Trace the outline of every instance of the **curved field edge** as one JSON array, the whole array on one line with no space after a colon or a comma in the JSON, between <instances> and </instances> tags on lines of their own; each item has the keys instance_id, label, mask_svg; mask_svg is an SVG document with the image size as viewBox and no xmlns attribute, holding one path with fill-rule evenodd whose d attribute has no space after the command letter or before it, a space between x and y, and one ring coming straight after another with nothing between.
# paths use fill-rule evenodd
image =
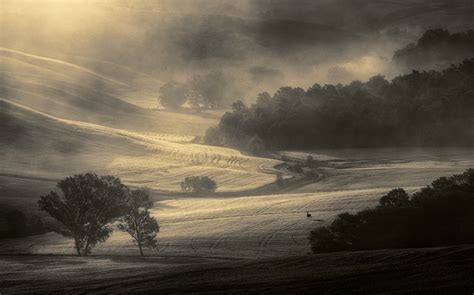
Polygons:
<instances>
[{"instance_id":1,"label":"curved field edge","mask_svg":"<svg viewBox=\"0 0 474 295\"><path fill-rule=\"evenodd\" d=\"M20 126L29 132L29 145L36 148L22 154L20 149L12 149L11 153L5 153L5 163L13 163L2 169L1 173L19 174L24 171L34 172L43 177L63 177L68 174L89 171L110 174L120 177L124 182L133 186L145 186L162 191L179 191L181 181L187 176L209 176L217 182L220 191L235 191L253 189L275 181L275 177L272 173L276 171L273 167L281 162L277 160L247 156L236 150L225 148L201 145L192 143L193 136L181 136L161 133L137 132L59 118L11 101L0 98L0 109L16 126ZM55 167L48 169L34 169L41 164L34 162L50 158ZM64 146L77 148L67 153L51 149L51 145L58 146L58 139ZM7 167L15 167L15 171L11 171ZM5 142L1 145L9 144Z\"/></svg>"}]
</instances>

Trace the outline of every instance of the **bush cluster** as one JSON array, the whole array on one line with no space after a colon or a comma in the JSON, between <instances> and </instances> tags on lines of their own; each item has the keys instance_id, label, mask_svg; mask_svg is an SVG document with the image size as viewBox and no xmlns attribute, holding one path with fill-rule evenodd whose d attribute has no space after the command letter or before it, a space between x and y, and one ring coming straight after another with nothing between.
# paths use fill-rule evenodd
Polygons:
<instances>
[{"instance_id":1,"label":"bush cluster","mask_svg":"<svg viewBox=\"0 0 474 295\"><path fill-rule=\"evenodd\" d=\"M380 205L374 209L367 209L354 214L344 213L339 215L329 226L317 228L310 233L310 240L313 252L317 253L328 252L396 248L427 247L454 245L468 243L474 243L474 169L470 169L462 174L449 177L442 177L432 182L433 183L410 196L401 188L395 189L380 199Z\"/></svg>"}]
</instances>

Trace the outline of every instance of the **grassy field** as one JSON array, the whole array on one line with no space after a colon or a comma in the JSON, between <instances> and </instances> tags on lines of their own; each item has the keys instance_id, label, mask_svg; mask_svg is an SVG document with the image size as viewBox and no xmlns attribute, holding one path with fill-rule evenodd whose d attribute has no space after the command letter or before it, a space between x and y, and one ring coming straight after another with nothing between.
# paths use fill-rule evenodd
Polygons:
<instances>
[{"instance_id":1,"label":"grassy field","mask_svg":"<svg viewBox=\"0 0 474 295\"><path fill-rule=\"evenodd\" d=\"M287 157L303 159L309 154L324 168L324 173L327 177L316 183L300 188L297 192L344 190L384 187L388 188L405 187L418 187L430 184L432 180L442 176L449 176L463 171L474 166L474 150L469 148L386 148L368 149L342 149L295 152L281 152Z\"/></svg>"},{"instance_id":2,"label":"grassy field","mask_svg":"<svg viewBox=\"0 0 474 295\"><path fill-rule=\"evenodd\" d=\"M155 205L151 212L161 225L158 250L146 250L147 258L137 258L138 251L127 234L115 230L107 241L93 249L93 258L75 258L72 240L54 232L17 239L0 240L0 294L56 291L62 293L126 291L144 292L153 289L169 292L214 291L257 292L322 290L335 293L349 287L355 292L390 293L392 285L387 282L398 280L397 290L426 291L437 283L441 291L453 288L458 292L470 287L466 269L472 266L472 247L414 250L391 250L348 254L309 255L308 233L315 227L329 224L339 213L356 211L375 206L379 198L395 187L403 187L411 193L438 177L458 173L474 166L474 150L466 148L410 149L373 149L290 151L276 153L272 159L246 155L237 150L196 144L195 139L217 121L216 113L197 114L150 109L150 88L143 84L153 84L149 77L109 64L102 65L100 71L87 68L87 61L81 60L81 65L21 52L0 48L0 61L4 67L0 74L0 118L3 124L0 132L0 216L11 208L19 208L28 216L37 214L47 221L46 216L37 209L37 199L52 190L58 180L74 173L93 172L118 176L130 187L150 187ZM283 170L285 179L296 174L278 168L285 158L294 163L303 160L311 154L317 162L317 178L304 178L301 174L287 188L277 188L275 173ZM215 194L197 197L179 193L180 183L186 176L209 176L217 182L218 189ZM135 76L141 81L132 81L126 77ZM0 217L0 231L4 224ZM379 278L380 284L371 283ZM305 217L309 211L313 218Z\"/></svg>"},{"instance_id":3,"label":"grassy field","mask_svg":"<svg viewBox=\"0 0 474 295\"><path fill-rule=\"evenodd\" d=\"M76 294L81 293L135 293L158 292L165 294L190 293L233 293L242 294L283 293L300 294L304 293L333 294L471 294L474 289L474 250L472 246L424 249L389 250L298 256L274 259L238 260L185 257L165 257L143 258L120 256L109 256L80 258L68 256L0 256L0 290L3 294L46 293Z\"/></svg>"},{"instance_id":4,"label":"grassy field","mask_svg":"<svg viewBox=\"0 0 474 295\"><path fill-rule=\"evenodd\" d=\"M275 195L254 197L220 198L183 198L158 201L152 212L159 222L161 227L158 250L148 254L153 255L163 255L206 256L248 258L305 254L310 251L307 238L309 231L319 225L327 224L334 216L347 210L354 211L373 206L385 190L381 189L324 193ZM73 241L56 234L50 233L44 235L12 240L5 240L0 243L0 249L5 253L62 254L74 254ZM137 250L127 234L116 231L106 243L94 249L94 253L99 254L134 255ZM310 211L314 218L306 219L306 211Z\"/></svg>"},{"instance_id":5,"label":"grassy field","mask_svg":"<svg viewBox=\"0 0 474 295\"><path fill-rule=\"evenodd\" d=\"M6 99L56 117L97 124L124 129L165 133L195 135L203 135L207 128L216 123L218 116L204 112L200 114L155 110L159 105L158 99L158 88L162 83L143 74L134 72L129 69L110 63L93 63L95 68L87 68L88 62L77 64L47 57L0 47L0 79L2 83L0 87L0 98Z\"/></svg>"},{"instance_id":6,"label":"grassy field","mask_svg":"<svg viewBox=\"0 0 474 295\"><path fill-rule=\"evenodd\" d=\"M7 149L2 158L5 163L12 163L3 167L1 174L25 174L38 177L61 178L65 175L89 171L117 176L130 185L144 186L165 191L178 191L180 182L187 176L196 175L204 175L213 177L222 191L243 190L257 187L274 181L273 167L280 162L269 159L246 156L238 151L225 148L206 146L192 143L193 136L158 133L129 131L105 126L58 118L22 105L6 100L0 99L0 111L4 110L5 115L12 125L23 128L28 136L22 141L12 143L6 140L2 144ZM23 144L29 144L26 149Z\"/></svg>"},{"instance_id":7,"label":"grassy field","mask_svg":"<svg viewBox=\"0 0 474 295\"><path fill-rule=\"evenodd\" d=\"M420 150L417 157L411 150L413 156L403 163L393 164L393 150L382 153L375 157L373 151L368 152L365 158L359 153L359 158L349 157L333 162L321 163L325 176L312 184L298 188L291 192L259 196L244 196L234 197L222 195L197 197L165 195L157 196L155 206L152 212L161 225L158 250L148 254L165 256L235 257L242 258L281 257L289 255L303 255L309 252L308 233L317 226L326 225L340 213L357 211L375 206L381 196L400 184L410 184L403 187L410 192L430 183L435 177L461 172L470 165L472 157L470 150L454 149L440 150L436 151L443 157L442 164L418 165L423 161L426 151ZM57 234L50 233L46 235L2 242L0 249L5 253L60 254L73 254L72 241ZM126 234L116 231L106 243L93 250L95 254L133 255L137 251ZM397 170L389 165L399 165L409 170ZM306 211L311 212L313 218L306 218ZM345 166L336 167L343 161ZM329 157L321 154L319 158Z\"/></svg>"}]
</instances>

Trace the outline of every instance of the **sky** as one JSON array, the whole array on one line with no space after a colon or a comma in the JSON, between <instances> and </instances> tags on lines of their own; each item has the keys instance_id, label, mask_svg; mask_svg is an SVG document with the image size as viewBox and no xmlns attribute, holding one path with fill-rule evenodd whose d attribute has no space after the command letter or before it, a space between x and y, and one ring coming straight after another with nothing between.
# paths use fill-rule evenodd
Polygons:
<instances>
[{"instance_id":1,"label":"sky","mask_svg":"<svg viewBox=\"0 0 474 295\"><path fill-rule=\"evenodd\" d=\"M392 62L393 52L414 41L427 29L442 27L456 32L472 28L474 4L467 0L391 0L243 0L237 1L211 0L2 0L1 21L4 33L0 39L0 46L75 62L80 58L89 60L86 65L100 70L101 64L92 61L109 62L151 75L163 84L169 81L185 82L196 76L217 72L226 79L227 94L233 98L251 101L261 91L273 92L281 86L309 87L315 83L326 84L348 83L354 80L366 80L379 73L390 79L402 73Z\"/></svg>"}]
</instances>

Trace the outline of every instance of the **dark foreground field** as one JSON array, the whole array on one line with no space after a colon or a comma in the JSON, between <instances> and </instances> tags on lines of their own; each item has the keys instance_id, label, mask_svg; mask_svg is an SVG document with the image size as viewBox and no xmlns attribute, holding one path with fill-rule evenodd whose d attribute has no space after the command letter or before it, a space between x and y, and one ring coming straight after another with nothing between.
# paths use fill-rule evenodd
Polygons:
<instances>
[{"instance_id":1,"label":"dark foreground field","mask_svg":"<svg viewBox=\"0 0 474 295\"><path fill-rule=\"evenodd\" d=\"M352 294L356 293L383 294L411 293L422 294L472 294L474 290L474 246L461 246L459 247L398 250L386 250L301 256L278 259L250 260L229 260L213 258L175 257L154 257L146 258L122 257L93 257L83 258L68 256L0 256L0 294L37 293L140 293L158 291L162 294L177 293L302 293L325 294Z\"/></svg>"}]
</instances>

